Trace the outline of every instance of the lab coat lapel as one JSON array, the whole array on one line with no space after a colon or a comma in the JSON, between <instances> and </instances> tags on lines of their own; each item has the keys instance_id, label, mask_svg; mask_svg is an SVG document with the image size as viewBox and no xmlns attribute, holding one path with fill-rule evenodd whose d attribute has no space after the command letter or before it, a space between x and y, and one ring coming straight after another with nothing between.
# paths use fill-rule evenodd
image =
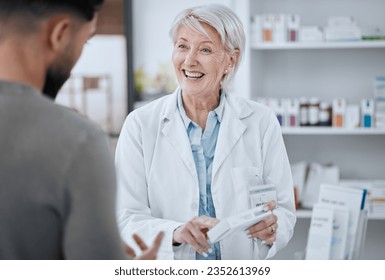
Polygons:
<instances>
[{"instance_id":1,"label":"lab coat lapel","mask_svg":"<svg viewBox=\"0 0 385 280\"><path fill-rule=\"evenodd\" d=\"M198 178L195 164L192 153L189 139L184 125L179 112L176 106L176 92L174 93L175 99L171 98L171 102L166 106L166 110L163 119L163 124L162 133L169 142L173 147L182 160L184 164L191 174L197 184L198 184Z\"/></svg>"},{"instance_id":2,"label":"lab coat lapel","mask_svg":"<svg viewBox=\"0 0 385 280\"><path fill-rule=\"evenodd\" d=\"M231 152L234 147L241 137L246 130L246 126L240 119L238 112L233 110L232 106L226 101L227 103L224 109L223 119L221 123L214 159L213 166L213 172L212 176L214 177L226 158ZM245 113L247 114L249 112L242 112ZM229 97L227 94L227 100Z\"/></svg>"}]
</instances>

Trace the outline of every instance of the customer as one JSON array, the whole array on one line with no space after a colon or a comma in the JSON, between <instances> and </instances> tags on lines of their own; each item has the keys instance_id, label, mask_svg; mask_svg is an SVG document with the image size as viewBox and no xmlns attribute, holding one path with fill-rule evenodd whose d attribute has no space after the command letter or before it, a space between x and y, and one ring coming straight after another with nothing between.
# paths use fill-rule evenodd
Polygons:
<instances>
[{"instance_id":1,"label":"customer","mask_svg":"<svg viewBox=\"0 0 385 280\"><path fill-rule=\"evenodd\" d=\"M80 55L84 44L95 32L96 18L95 14L104 0L11 0L0 0L0 188L0 259L120 259L128 257L124 251L115 220L115 173L110 153L104 133L78 114L54 104L52 99L69 76L70 72ZM135 240L144 251L141 258L155 258L162 236L159 235L152 248L148 249L136 235Z\"/></svg>"},{"instance_id":2,"label":"customer","mask_svg":"<svg viewBox=\"0 0 385 280\"><path fill-rule=\"evenodd\" d=\"M279 250L286 246L292 235L295 222L293 186L290 168L278 121L273 112L260 104L229 94L229 88L238 68L245 46L245 36L241 22L229 8L219 5L210 5L183 10L176 18L170 30L170 34L174 47L172 59L180 87L172 94L134 111L127 117L118 142L116 153L116 165L118 176L118 222L123 239L127 241L133 232L139 232L147 241L159 230L165 231L165 239L159 251L159 258L176 259L257 259L270 258ZM268 209L274 209L273 214L248 229L249 236L243 232L235 233L210 247L206 234L218 221L249 209L248 185L251 181L255 184L275 184L278 201L268 203Z\"/></svg>"}]
</instances>

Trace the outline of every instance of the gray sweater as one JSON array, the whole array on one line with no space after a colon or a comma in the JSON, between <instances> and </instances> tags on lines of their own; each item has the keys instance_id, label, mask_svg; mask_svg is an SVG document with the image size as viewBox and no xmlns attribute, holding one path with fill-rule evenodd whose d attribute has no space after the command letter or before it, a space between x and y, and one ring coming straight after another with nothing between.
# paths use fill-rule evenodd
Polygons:
<instances>
[{"instance_id":1,"label":"gray sweater","mask_svg":"<svg viewBox=\"0 0 385 280\"><path fill-rule=\"evenodd\" d=\"M112 154L109 150L105 134L83 117L63 107L57 105L29 86L16 83L0 81L0 259L125 259L121 240L118 233L115 216L115 172L113 168Z\"/></svg>"}]
</instances>

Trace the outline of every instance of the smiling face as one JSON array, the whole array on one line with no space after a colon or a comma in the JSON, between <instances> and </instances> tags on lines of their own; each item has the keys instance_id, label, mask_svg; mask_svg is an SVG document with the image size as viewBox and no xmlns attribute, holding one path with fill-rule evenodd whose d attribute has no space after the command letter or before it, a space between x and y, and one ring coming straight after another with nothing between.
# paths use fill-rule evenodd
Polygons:
<instances>
[{"instance_id":1,"label":"smiling face","mask_svg":"<svg viewBox=\"0 0 385 280\"><path fill-rule=\"evenodd\" d=\"M180 86L184 94L197 96L212 95L219 95L220 83L226 73L233 64L234 57L230 56L222 45L220 36L214 28L206 24L202 23L204 29L209 37L201 33L194 29L181 25L176 34L172 59L177 78Z\"/></svg>"}]
</instances>

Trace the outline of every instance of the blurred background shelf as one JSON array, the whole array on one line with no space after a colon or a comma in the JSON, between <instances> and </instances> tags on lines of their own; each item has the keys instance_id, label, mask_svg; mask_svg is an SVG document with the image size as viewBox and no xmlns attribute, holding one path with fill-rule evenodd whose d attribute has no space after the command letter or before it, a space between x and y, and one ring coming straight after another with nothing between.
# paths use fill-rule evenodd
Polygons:
<instances>
[{"instance_id":1,"label":"blurred background shelf","mask_svg":"<svg viewBox=\"0 0 385 280\"><path fill-rule=\"evenodd\" d=\"M374 40L372 41L362 41L340 42L298 42L276 43L258 43L251 44L251 50L288 50L293 49L291 50L300 49L351 49L374 48L385 48L385 40Z\"/></svg>"},{"instance_id":2,"label":"blurred background shelf","mask_svg":"<svg viewBox=\"0 0 385 280\"><path fill-rule=\"evenodd\" d=\"M308 209L297 209L296 211L296 215L298 219L310 219L312 215L312 210ZM369 220L385 220L385 215L381 215L377 214L378 215L373 214L369 214L368 217Z\"/></svg>"},{"instance_id":3,"label":"blurred background shelf","mask_svg":"<svg viewBox=\"0 0 385 280\"><path fill-rule=\"evenodd\" d=\"M282 133L285 135L385 135L385 129L369 128L354 128L350 129L346 128L324 127L282 127Z\"/></svg>"}]
</instances>

